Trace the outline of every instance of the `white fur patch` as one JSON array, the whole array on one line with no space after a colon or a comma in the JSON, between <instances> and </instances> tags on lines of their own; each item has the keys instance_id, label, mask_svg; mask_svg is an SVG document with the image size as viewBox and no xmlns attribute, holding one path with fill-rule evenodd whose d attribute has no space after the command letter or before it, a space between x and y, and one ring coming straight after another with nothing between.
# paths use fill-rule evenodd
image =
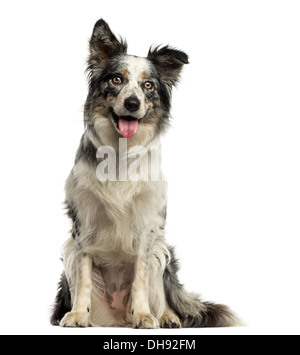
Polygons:
<instances>
[{"instance_id":1,"label":"white fur patch","mask_svg":"<svg viewBox=\"0 0 300 355\"><path fill-rule=\"evenodd\" d=\"M125 60L126 62L127 68L130 74L130 78L133 80L137 81L140 79L140 75L145 72L148 72L150 69L150 65L149 61L145 58L132 56L127 56Z\"/></svg>"}]
</instances>

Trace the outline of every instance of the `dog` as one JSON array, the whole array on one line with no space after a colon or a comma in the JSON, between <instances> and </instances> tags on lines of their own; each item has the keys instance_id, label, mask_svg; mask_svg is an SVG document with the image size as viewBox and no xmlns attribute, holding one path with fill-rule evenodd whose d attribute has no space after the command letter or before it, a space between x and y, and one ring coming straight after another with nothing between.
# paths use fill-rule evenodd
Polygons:
<instances>
[{"instance_id":1,"label":"dog","mask_svg":"<svg viewBox=\"0 0 300 355\"><path fill-rule=\"evenodd\" d=\"M189 63L187 54L169 46L151 47L146 58L127 54L127 41L115 36L106 22L101 18L95 25L89 43L88 72L89 90L84 109L85 130L76 155L74 166L66 182L66 210L72 222L71 235L63 247L63 263L64 267L51 317L51 324L66 327L86 327L90 326L147 328L220 327L237 325L237 317L227 306L204 301L197 295L187 292L178 279L178 263L173 248L167 244L164 234L167 208L166 183L163 178L146 179L152 172L146 169L131 168L137 155L147 158L144 167L149 167L154 146L160 148L160 138L168 129L170 118L172 88L178 83L183 66ZM119 142L125 145L128 152L125 158ZM128 179L130 167L133 179ZM110 151L112 158L107 162ZM142 175L138 170L146 170ZM107 153L101 152L102 147Z\"/></svg>"}]
</instances>

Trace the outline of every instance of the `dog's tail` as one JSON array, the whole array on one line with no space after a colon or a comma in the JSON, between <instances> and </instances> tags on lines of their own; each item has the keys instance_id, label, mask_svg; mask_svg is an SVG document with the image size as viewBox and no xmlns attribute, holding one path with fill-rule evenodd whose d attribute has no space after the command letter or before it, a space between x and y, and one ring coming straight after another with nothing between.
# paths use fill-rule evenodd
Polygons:
<instances>
[{"instance_id":1,"label":"dog's tail","mask_svg":"<svg viewBox=\"0 0 300 355\"><path fill-rule=\"evenodd\" d=\"M179 317L184 328L195 327L223 327L236 326L242 323L240 321L237 317L227 306L208 302L204 302L200 300L199 296L191 293L188 293L180 283L177 276L178 268L178 262L175 257L173 248L169 248L171 256L171 261L167 266L164 273L164 286L167 300L170 307Z\"/></svg>"},{"instance_id":2,"label":"dog's tail","mask_svg":"<svg viewBox=\"0 0 300 355\"><path fill-rule=\"evenodd\" d=\"M68 282L66 277L64 273L62 273L60 281L58 285L58 290L51 316L50 321L51 325L59 325L59 324L61 320L67 312L71 311L71 296L70 294Z\"/></svg>"}]
</instances>

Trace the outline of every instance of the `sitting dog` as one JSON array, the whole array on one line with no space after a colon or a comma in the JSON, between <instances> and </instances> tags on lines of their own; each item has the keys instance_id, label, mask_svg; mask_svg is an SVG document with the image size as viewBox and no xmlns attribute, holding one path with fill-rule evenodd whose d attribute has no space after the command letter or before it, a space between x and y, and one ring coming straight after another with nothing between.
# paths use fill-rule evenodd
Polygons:
<instances>
[{"instance_id":1,"label":"sitting dog","mask_svg":"<svg viewBox=\"0 0 300 355\"><path fill-rule=\"evenodd\" d=\"M126 42L114 35L105 21L101 19L95 24L89 44L88 72L89 90L84 109L85 130L76 155L74 166L66 182L66 208L73 225L70 238L65 244L63 254L64 271L61 278L51 320L51 324L69 327L106 326L145 328L160 328L234 326L237 319L227 306L202 301L197 295L187 292L177 278L178 264L172 247L168 246L164 236L167 209L166 184L161 173L159 163L159 153L153 158L154 151L160 150L160 139L169 126L172 88L178 82L183 65L188 63L188 56L183 52L167 46L150 49L146 58L128 55Z\"/></svg>"}]
</instances>

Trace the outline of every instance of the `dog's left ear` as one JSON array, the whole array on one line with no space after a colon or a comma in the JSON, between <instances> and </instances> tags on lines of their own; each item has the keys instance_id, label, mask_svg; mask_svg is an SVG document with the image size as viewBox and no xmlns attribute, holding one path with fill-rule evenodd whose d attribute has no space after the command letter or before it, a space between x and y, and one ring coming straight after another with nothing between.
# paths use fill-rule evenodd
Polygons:
<instances>
[{"instance_id":1,"label":"dog's left ear","mask_svg":"<svg viewBox=\"0 0 300 355\"><path fill-rule=\"evenodd\" d=\"M180 50L174 49L168 46L166 46L161 48L157 47L153 49L150 48L147 58L149 60L157 67L159 73L162 77L170 86L174 85L178 82L183 65L189 63L188 59L188 55Z\"/></svg>"},{"instance_id":2,"label":"dog's left ear","mask_svg":"<svg viewBox=\"0 0 300 355\"><path fill-rule=\"evenodd\" d=\"M92 36L90 40L90 49L91 57L96 58L102 62L106 62L110 60L114 56L120 54L126 54L127 50L127 43L121 39L119 41L116 37L112 32L110 28L106 22L102 18L96 22L94 27Z\"/></svg>"}]
</instances>

